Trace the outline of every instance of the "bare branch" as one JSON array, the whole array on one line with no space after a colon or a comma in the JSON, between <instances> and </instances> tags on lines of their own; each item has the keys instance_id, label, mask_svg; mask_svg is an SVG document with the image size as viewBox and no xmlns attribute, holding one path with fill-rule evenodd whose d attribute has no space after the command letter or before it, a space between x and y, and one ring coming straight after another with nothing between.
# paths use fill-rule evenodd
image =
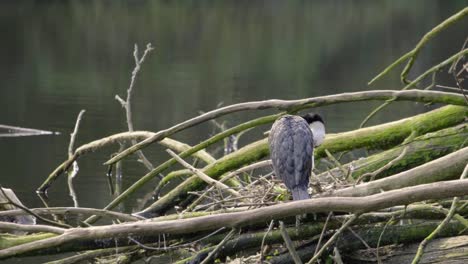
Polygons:
<instances>
[{"instance_id":1,"label":"bare branch","mask_svg":"<svg viewBox=\"0 0 468 264\"><path fill-rule=\"evenodd\" d=\"M337 239L339 235L351 225L358 217L358 215L357 214L353 214L334 234L323 246L310 260L307 264L311 264L318 260L318 259L329 246Z\"/></svg>"},{"instance_id":2,"label":"bare branch","mask_svg":"<svg viewBox=\"0 0 468 264\"><path fill-rule=\"evenodd\" d=\"M67 180L69 190L69 194L71 197L73 201L75 207L79 207L77 196L73 186L73 180L76 176L77 175L79 170L78 163L74 160L72 171L68 171L68 182ZM83 114L84 116L85 110L81 110L78 115L75 125L74 129L70 136L70 141L68 151L68 157L69 159L73 157L73 150L78 131Z\"/></svg>"},{"instance_id":3,"label":"bare branch","mask_svg":"<svg viewBox=\"0 0 468 264\"><path fill-rule=\"evenodd\" d=\"M351 102L373 100L408 100L412 101L448 103L452 104L465 105L464 97L459 94L448 93L433 91L422 91L418 90L404 91L382 90L378 91L368 91L325 96L295 100L280 100L274 99L270 100L249 102L231 105L207 112L203 114L173 126L167 129L158 132L153 136L129 148L106 162L105 165L110 165L142 148L184 129L188 128L200 123L231 113L248 110L256 110L274 108L295 112L304 109L346 102Z\"/></svg>"},{"instance_id":4,"label":"bare branch","mask_svg":"<svg viewBox=\"0 0 468 264\"><path fill-rule=\"evenodd\" d=\"M279 221L281 234L286 245L293 259L295 264L302 264L301 258L299 256L296 251L292 241L288 233L287 232L285 227L283 221Z\"/></svg>"},{"instance_id":5,"label":"bare branch","mask_svg":"<svg viewBox=\"0 0 468 264\"><path fill-rule=\"evenodd\" d=\"M212 250L209 254L201 263L202 264L207 264L220 249L230 240L235 233L236 232L236 228L232 228L232 229L220 243Z\"/></svg>"},{"instance_id":6,"label":"bare branch","mask_svg":"<svg viewBox=\"0 0 468 264\"><path fill-rule=\"evenodd\" d=\"M182 165L191 171L201 179L207 183L208 185L212 185L216 186L222 190L224 190L237 197L242 197L242 195L228 186L223 183L216 180L210 177L201 171L195 168L185 161L172 151L168 149L169 150L165 150Z\"/></svg>"}]
</instances>

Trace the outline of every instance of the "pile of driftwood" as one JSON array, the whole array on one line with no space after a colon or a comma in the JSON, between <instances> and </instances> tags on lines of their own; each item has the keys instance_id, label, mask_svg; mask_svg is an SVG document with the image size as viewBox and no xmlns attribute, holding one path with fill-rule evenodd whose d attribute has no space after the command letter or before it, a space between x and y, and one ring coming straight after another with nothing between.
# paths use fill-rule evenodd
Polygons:
<instances>
[{"instance_id":1,"label":"pile of driftwood","mask_svg":"<svg viewBox=\"0 0 468 264\"><path fill-rule=\"evenodd\" d=\"M132 120L131 99L135 80L146 57L153 48L149 45L140 58L135 46L135 66L126 99L116 97L126 111L128 131L91 142L73 149L83 111L79 116L71 137L68 159L56 168L37 191L45 192L59 175L68 174L70 193L75 202L75 207L59 208L27 208L2 189L3 203L9 203L8 210L0 212L0 219L9 220L0 224L0 253L0 259L77 252L73 255L59 255L54 263L98 262L103 263L129 263L139 259L161 263L209 263L213 262L246 263L372 263L376 262L389 263L466 263L468 244L468 199L468 149L467 98L462 86L468 72L468 64L464 57L468 52L465 44L461 51L431 68L412 81L406 78L419 52L429 40L451 24L463 19L468 13L467 7L443 22L425 35L414 49L383 71L377 79L399 64L409 61L401 74L405 87L400 91L382 90L348 93L296 100L272 100L244 103L223 107L203 114L159 132L135 131ZM359 129L328 135L323 144L315 150L316 168L311 177L311 199L292 202L286 188L271 174L267 137L238 148L237 143L240 135L253 129L269 130L264 127L286 113L293 114L327 105L380 99L385 102L367 117ZM78 159L89 153L120 144L120 151L107 162L111 177L120 177L122 160L135 153L149 172L129 187L114 190L113 199L104 209L80 208L73 189L73 179L78 171ZM217 134L194 146L168 138L177 132L231 113L269 108L278 109L280 113L260 117L230 128L225 127ZM388 123L365 127L368 119L393 101L411 101L423 103L439 103L447 105L425 113ZM434 82L426 89L417 89L423 79L434 75L442 69L449 69L457 85L452 92L429 91L439 86ZM157 178L158 184L133 214L115 211L123 201L135 198L143 186L153 182ZM158 143L166 147L171 158L155 167L142 151L151 143ZM226 153L216 159L205 149L222 142ZM16 216L33 215L38 224L16 221ZM73 224L64 220L71 215L75 216ZM183 170L172 168L177 164L184 166Z\"/></svg>"}]
</instances>

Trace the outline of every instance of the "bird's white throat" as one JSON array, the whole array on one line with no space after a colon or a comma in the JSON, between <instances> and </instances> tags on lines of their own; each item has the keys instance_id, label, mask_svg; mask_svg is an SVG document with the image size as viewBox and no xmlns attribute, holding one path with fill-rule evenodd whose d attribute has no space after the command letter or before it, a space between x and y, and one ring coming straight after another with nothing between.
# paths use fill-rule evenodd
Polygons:
<instances>
[{"instance_id":1,"label":"bird's white throat","mask_svg":"<svg viewBox=\"0 0 468 264\"><path fill-rule=\"evenodd\" d=\"M324 140L325 136L325 128L323 123L319 121L314 121L316 122L313 122L309 125L311 130L312 130L313 135L314 147L321 145Z\"/></svg>"}]
</instances>

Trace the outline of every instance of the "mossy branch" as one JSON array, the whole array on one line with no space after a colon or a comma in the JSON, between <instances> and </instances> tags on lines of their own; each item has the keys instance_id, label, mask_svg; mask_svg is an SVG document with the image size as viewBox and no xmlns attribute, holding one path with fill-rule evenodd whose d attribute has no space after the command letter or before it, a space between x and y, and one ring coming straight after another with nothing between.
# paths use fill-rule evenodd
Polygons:
<instances>
[{"instance_id":1,"label":"mossy branch","mask_svg":"<svg viewBox=\"0 0 468 264\"><path fill-rule=\"evenodd\" d=\"M351 175L354 179L370 180L364 175L374 175L374 178L378 179L410 169L453 152L463 147L465 142L468 137L468 124L464 123L454 127L443 129L414 138L394 148L342 165L343 169L339 168L335 168L329 171L319 174L318 177L325 180L329 174L342 179L346 176L348 171L352 168ZM402 153L404 149L407 149L405 155L396 161L395 159ZM388 166L378 174L373 173L386 166ZM395 160L391 165L389 166L386 165Z\"/></svg>"},{"instance_id":2,"label":"mossy branch","mask_svg":"<svg viewBox=\"0 0 468 264\"><path fill-rule=\"evenodd\" d=\"M401 79L403 83L406 83L406 78L420 51L429 41L442 31L457 22L464 18L468 13L468 8L465 8L453 15L432 29L423 36L414 49L405 54L385 69L370 81L369 81L368 85L371 85L389 72L394 68L403 62L409 59L404 69L401 74Z\"/></svg>"},{"instance_id":3,"label":"mossy branch","mask_svg":"<svg viewBox=\"0 0 468 264\"><path fill-rule=\"evenodd\" d=\"M414 87L414 86L422 80L429 75L434 73L447 66L457 60L462 56L468 54L468 49L464 49L449 58L438 64L432 67L425 72L419 76L413 81L407 84L402 90L403 91L407 90ZM376 108L361 122L360 127L362 127L376 114L387 106L394 101L396 101L395 97L388 100Z\"/></svg>"}]
</instances>

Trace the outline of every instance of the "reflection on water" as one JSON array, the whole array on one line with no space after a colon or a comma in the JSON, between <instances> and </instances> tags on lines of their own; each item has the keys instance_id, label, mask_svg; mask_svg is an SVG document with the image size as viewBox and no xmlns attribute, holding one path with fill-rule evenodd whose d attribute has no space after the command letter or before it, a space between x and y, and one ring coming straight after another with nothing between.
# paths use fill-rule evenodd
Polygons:
<instances>
[{"instance_id":1,"label":"reflection on water","mask_svg":"<svg viewBox=\"0 0 468 264\"><path fill-rule=\"evenodd\" d=\"M274 98L291 99L367 89L366 84L377 72L414 46L422 35L439 22L464 7L464 1L196 1L187 3L168 1L133 1L117 3L113 1L5 1L0 4L0 23L2 38L0 45L0 123L62 132L60 136L0 139L1 185L14 189L25 205L41 206L33 192L52 170L66 158L68 142L78 111L86 109L78 136L78 145L114 133L126 130L124 111L114 98L115 94L125 95L133 65L132 50L135 42L142 48L150 41L156 48L145 62L136 83L134 101L134 121L136 129L157 131L222 104ZM110 201L106 180L106 167L100 166L117 147L81 158L76 189L81 206L102 207ZM458 50L465 37L466 25L457 25L443 33L420 54L414 72L419 73ZM329 132L354 129L376 103L358 103L325 107L318 110L326 117ZM396 103L373 121L382 122L427 110L424 106L407 103ZM207 137L214 127L205 124L174 136L179 140L194 144ZM51 205L72 205L62 178L50 189ZM144 168L134 159L124 162L124 184L128 185L145 173ZM379 82L373 89L397 89L401 87L396 73ZM237 124L261 113L240 113L221 119L229 125ZM146 152L156 164L168 158L159 146L152 146ZM438 77L439 84L451 84L449 78L442 73Z\"/></svg>"},{"instance_id":2,"label":"reflection on water","mask_svg":"<svg viewBox=\"0 0 468 264\"><path fill-rule=\"evenodd\" d=\"M17 137L30 136L49 135L53 135L54 133L55 132L35 129L29 128L25 128L13 126L4 125L0 124L0 138L5 137ZM56 135L57 135L61 134L57 132Z\"/></svg>"}]
</instances>

